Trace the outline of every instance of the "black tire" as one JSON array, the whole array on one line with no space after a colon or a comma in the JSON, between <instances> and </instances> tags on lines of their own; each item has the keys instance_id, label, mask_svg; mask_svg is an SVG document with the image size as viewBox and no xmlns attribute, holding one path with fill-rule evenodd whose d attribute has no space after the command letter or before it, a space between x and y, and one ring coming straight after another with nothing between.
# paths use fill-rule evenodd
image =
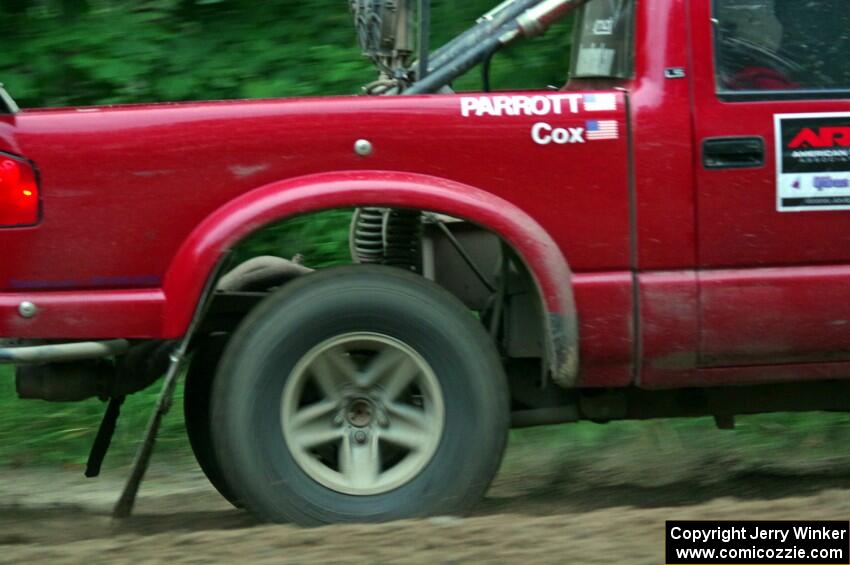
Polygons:
<instances>
[{"instance_id":1,"label":"black tire","mask_svg":"<svg viewBox=\"0 0 850 565\"><path fill-rule=\"evenodd\" d=\"M215 458L212 442L210 420L212 387L216 370L230 335L221 334L202 338L195 348L185 379L184 396L184 418L189 442L198 464L206 476L219 493L238 509L242 507L232 490L226 482Z\"/></svg>"},{"instance_id":2,"label":"black tire","mask_svg":"<svg viewBox=\"0 0 850 565\"><path fill-rule=\"evenodd\" d=\"M294 281L261 303L242 323L227 346L213 387L213 442L221 470L246 508L263 520L314 525L343 522L375 522L429 515L464 513L482 498L498 469L506 443L509 424L509 402L506 380L497 351L486 331L459 300L430 281L399 269L370 266L332 268ZM378 332L405 343L430 364L442 390L444 406L444 426L434 455L418 475L393 490L369 496L347 495L325 487L305 473L293 457L281 432L281 396L285 382L300 359L317 344L346 332Z\"/></svg>"}]
</instances>

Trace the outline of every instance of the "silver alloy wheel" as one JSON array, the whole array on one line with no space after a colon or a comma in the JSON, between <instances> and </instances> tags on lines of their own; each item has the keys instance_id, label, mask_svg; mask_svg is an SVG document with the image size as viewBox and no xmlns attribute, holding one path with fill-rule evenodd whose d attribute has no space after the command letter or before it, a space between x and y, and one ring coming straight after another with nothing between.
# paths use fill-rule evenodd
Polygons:
<instances>
[{"instance_id":1,"label":"silver alloy wheel","mask_svg":"<svg viewBox=\"0 0 850 565\"><path fill-rule=\"evenodd\" d=\"M355 495L375 495L398 488L418 475L431 460L440 442L444 426L444 405L441 387L431 367L414 349L397 339L378 333L356 332L333 337L312 348L294 367L284 387L282 398L281 422L284 438L297 464L315 481L335 491Z\"/></svg>"}]
</instances>

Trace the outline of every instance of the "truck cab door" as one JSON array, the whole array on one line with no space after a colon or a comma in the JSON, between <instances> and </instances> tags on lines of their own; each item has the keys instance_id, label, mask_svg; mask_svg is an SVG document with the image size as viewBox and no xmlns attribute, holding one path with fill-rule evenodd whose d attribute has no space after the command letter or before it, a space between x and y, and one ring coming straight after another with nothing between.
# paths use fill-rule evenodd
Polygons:
<instances>
[{"instance_id":1,"label":"truck cab door","mask_svg":"<svg viewBox=\"0 0 850 565\"><path fill-rule=\"evenodd\" d=\"M691 2L695 145L700 152L695 161L697 192L697 244L700 322L699 366L720 369L704 373L710 382L799 378L803 362L814 379L848 373L846 364L825 362L850 360L850 62L850 4L843 0L825 0L817 3L758 0L716 0L712 2ZM723 371L734 367L749 367L748 371Z\"/></svg>"}]
</instances>

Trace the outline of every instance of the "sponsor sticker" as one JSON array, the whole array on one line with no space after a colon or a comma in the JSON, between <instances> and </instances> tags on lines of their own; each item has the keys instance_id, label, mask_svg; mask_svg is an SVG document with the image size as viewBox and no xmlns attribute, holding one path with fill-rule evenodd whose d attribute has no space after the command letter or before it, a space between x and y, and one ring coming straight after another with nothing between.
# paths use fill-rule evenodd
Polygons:
<instances>
[{"instance_id":1,"label":"sponsor sticker","mask_svg":"<svg viewBox=\"0 0 850 565\"><path fill-rule=\"evenodd\" d=\"M592 30L593 35L599 36L602 35L612 35L614 28L614 18L608 18L606 19L598 19L594 22Z\"/></svg>"},{"instance_id":2,"label":"sponsor sticker","mask_svg":"<svg viewBox=\"0 0 850 565\"><path fill-rule=\"evenodd\" d=\"M616 111L616 95L608 93L604 94L588 94L583 96L583 104L585 111L591 112L602 111Z\"/></svg>"},{"instance_id":3,"label":"sponsor sticker","mask_svg":"<svg viewBox=\"0 0 850 565\"><path fill-rule=\"evenodd\" d=\"M850 210L850 112L839 113L781 114L775 116L775 126L777 165L777 210L783 212Z\"/></svg>"},{"instance_id":4,"label":"sponsor sticker","mask_svg":"<svg viewBox=\"0 0 850 565\"><path fill-rule=\"evenodd\" d=\"M615 93L582 94L576 93L559 93L558 94L532 95L460 96L460 108L462 117L489 117L536 116L578 114L582 109L587 112L617 111L617 98Z\"/></svg>"},{"instance_id":5,"label":"sponsor sticker","mask_svg":"<svg viewBox=\"0 0 850 565\"><path fill-rule=\"evenodd\" d=\"M460 98L460 111L463 118L501 117L544 117L617 111L617 94L609 93L582 94L578 93L558 93L542 95L518 95L466 96ZM531 140L538 145L558 145L581 144L591 141L620 139L619 122L614 119L590 119L565 127L560 127L544 121L538 121L531 126Z\"/></svg>"},{"instance_id":6,"label":"sponsor sticker","mask_svg":"<svg viewBox=\"0 0 850 565\"><path fill-rule=\"evenodd\" d=\"M573 114L579 113L579 104L582 98L582 94L557 94L528 96L524 95L507 95L464 97L460 97L461 113L462 117L476 117L539 116Z\"/></svg>"},{"instance_id":7,"label":"sponsor sticker","mask_svg":"<svg viewBox=\"0 0 850 565\"><path fill-rule=\"evenodd\" d=\"M597 140L618 139L619 135L618 124L616 120L588 120L586 123L586 128L587 132L586 137L590 140Z\"/></svg>"}]
</instances>

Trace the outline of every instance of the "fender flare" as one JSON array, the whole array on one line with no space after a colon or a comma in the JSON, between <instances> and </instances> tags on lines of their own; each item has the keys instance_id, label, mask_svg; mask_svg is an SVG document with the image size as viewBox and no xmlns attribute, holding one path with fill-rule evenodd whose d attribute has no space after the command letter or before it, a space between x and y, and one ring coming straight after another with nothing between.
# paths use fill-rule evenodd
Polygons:
<instances>
[{"instance_id":1,"label":"fender flare","mask_svg":"<svg viewBox=\"0 0 850 565\"><path fill-rule=\"evenodd\" d=\"M421 209L463 218L490 230L502 237L524 261L533 277L547 314L545 322L546 351L553 378L560 386L575 386L578 372L578 324L569 266L555 241L534 219L510 202L478 188L436 177L409 173L367 170L326 173L305 176L272 183L243 194L224 204L204 219L187 237L172 260L164 278L163 290L166 298L163 329L166 337L178 337L186 332L206 282L228 250L251 233L271 223L302 214L328 209L353 207L366 205Z\"/></svg>"}]
</instances>

